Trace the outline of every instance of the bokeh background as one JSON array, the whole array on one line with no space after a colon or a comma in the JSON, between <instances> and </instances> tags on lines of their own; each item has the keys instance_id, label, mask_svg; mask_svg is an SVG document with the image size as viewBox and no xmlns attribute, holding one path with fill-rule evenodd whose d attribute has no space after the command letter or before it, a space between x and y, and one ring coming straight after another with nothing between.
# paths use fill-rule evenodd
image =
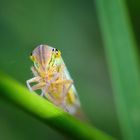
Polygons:
<instances>
[{"instance_id":1,"label":"bokeh background","mask_svg":"<svg viewBox=\"0 0 140 140\"><path fill-rule=\"evenodd\" d=\"M39 0L41 1L35 0L0 0L0 70L4 71L20 82L25 85L26 80L32 77L30 67L32 64L29 59L29 55L36 46L40 44L47 44L61 50L63 58L74 80L81 102L83 110L85 111L92 125L101 130L121 140L121 136L112 90L104 49L99 25L98 16L96 10L95 1L91 0ZM63 135L45 125L22 111L16 107L1 99L0 100L0 140L31 140L29 139L40 140L65 139ZM139 2L134 3L132 0L127 2L131 17L132 24L138 40L138 36L140 32L139 25L140 22L139 17Z\"/></svg>"}]
</instances>

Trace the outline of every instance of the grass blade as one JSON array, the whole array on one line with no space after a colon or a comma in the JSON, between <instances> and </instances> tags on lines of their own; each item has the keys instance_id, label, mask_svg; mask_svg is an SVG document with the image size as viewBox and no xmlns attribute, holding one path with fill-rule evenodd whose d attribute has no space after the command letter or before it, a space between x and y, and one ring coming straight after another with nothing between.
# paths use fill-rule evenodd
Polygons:
<instances>
[{"instance_id":1,"label":"grass blade","mask_svg":"<svg viewBox=\"0 0 140 140\"><path fill-rule=\"evenodd\" d=\"M112 82L116 104L119 120L122 131L123 137L126 140L136 140L140 139L139 131L140 129L140 78L139 71L140 73L138 58L135 41L134 40L133 35L128 16L128 12L126 6L126 4L124 0L98 0L96 1L97 11L99 16L99 20L101 25L101 29L105 46L106 55L109 66L110 73Z\"/></svg>"},{"instance_id":2,"label":"grass blade","mask_svg":"<svg viewBox=\"0 0 140 140\"><path fill-rule=\"evenodd\" d=\"M25 111L33 115L33 117L35 117L44 122L44 124L48 125L54 128L64 134L67 135L72 138L82 140L113 140L113 138L91 126L85 123L81 122L72 116L65 112L59 108L55 106L45 99L41 97L36 94L32 94L25 88L17 82L9 77L5 75L0 73L0 97L7 99Z\"/></svg>"}]
</instances>

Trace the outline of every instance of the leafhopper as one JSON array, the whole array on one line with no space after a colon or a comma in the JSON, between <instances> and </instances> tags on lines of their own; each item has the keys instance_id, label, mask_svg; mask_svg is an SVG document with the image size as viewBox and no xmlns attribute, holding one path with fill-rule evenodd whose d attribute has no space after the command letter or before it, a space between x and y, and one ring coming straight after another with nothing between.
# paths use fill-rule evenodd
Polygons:
<instances>
[{"instance_id":1,"label":"leafhopper","mask_svg":"<svg viewBox=\"0 0 140 140\"><path fill-rule=\"evenodd\" d=\"M41 92L40 96L44 97L57 106L58 106L64 110L65 111L69 112L71 114L75 114L79 111L80 107L80 103L77 92L74 86L73 81L64 62L62 58L61 53L58 49L51 47L47 45L40 45L36 47L31 54L30 57L33 63L33 65L31 68L32 74L33 72L34 77L26 81L28 89L31 91L41 90ZM35 84L31 86L31 83L33 83Z\"/></svg>"}]
</instances>

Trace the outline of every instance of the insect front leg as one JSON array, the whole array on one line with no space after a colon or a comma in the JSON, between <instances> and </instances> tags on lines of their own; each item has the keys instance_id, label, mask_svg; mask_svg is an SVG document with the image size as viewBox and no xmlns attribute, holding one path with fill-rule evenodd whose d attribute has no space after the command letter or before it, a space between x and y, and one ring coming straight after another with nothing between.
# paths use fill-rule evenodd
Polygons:
<instances>
[{"instance_id":1,"label":"insect front leg","mask_svg":"<svg viewBox=\"0 0 140 140\"><path fill-rule=\"evenodd\" d=\"M57 73L56 73L51 80L46 83L46 87L45 88L41 94L41 96L44 96L45 93L47 93L50 86L55 80L56 82L56 80L59 76L61 74Z\"/></svg>"},{"instance_id":2,"label":"insect front leg","mask_svg":"<svg viewBox=\"0 0 140 140\"><path fill-rule=\"evenodd\" d=\"M27 86L30 91L34 91L33 90L30 84L34 82L39 82L41 79L41 77L37 76L39 77L35 77L30 79L26 81Z\"/></svg>"},{"instance_id":3,"label":"insect front leg","mask_svg":"<svg viewBox=\"0 0 140 140\"><path fill-rule=\"evenodd\" d=\"M54 96L50 93L49 92L49 88L51 84L55 84L56 80L56 79L60 77L60 73L56 73L53 78L49 81L48 82L46 85L46 86L44 90L42 90L42 95L43 97L45 93L45 97L56 105L59 106L62 104L62 101L60 101L56 100ZM63 108L65 108L64 106Z\"/></svg>"},{"instance_id":4,"label":"insect front leg","mask_svg":"<svg viewBox=\"0 0 140 140\"><path fill-rule=\"evenodd\" d=\"M33 92L34 91L40 89L41 89L47 84L45 82L41 82L37 84L33 86L32 87Z\"/></svg>"}]
</instances>

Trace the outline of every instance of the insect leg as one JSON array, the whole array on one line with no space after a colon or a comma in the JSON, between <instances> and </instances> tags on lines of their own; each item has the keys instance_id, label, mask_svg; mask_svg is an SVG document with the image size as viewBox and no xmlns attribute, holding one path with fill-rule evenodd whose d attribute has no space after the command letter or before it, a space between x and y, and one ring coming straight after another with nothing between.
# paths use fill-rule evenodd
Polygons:
<instances>
[{"instance_id":1,"label":"insect leg","mask_svg":"<svg viewBox=\"0 0 140 140\"><path fill-rule=\"evenodd\" d=\"M46 83L46 88L45 86L44 92L42 92L41 96L45 96L43 95L48 92L48 89L53 82L59 77L59 73L56 73L52 79Z\"/></svg>"},{"instance_id":2,"label":"insect leg","mask_svg":"<svg viewBox=\"0 0 140 140\"><path fill-rule=\"evenodd\" d=\"M32 87L33 92L34 91L40 89L41 89L47 84L45 82L41 82L37 84L33 86Z\"/></svg>"},{"instance_id":3,"label":"insect leg","mask_svg":"<svg viewBox=\"0 0 140 140\"><path fill-rule=\"evenodd\" d=\"M59 75L60 73L60 79L55 82L54 84L58 84L64 88L65 88L65 92L63 89L62 91L62 95L60 96L65 97L66 96L73 83L73 80L68 79L70 80L66 79L66 78L64 74L64 65L61 65ZM66 84L69 84L67 88L66 85Z\"/></svg>"},{"instance_id":4,"label":"insect leg","mask_svg":"<svg viewBox=\"0 0 140 140\"><path fill-rule=\"evenodd\" d=\"M46 91L42 90L42 95L41 96L43 96L45 94L45 96L50 101L56 105L58 105L58 102L54 99L54 96L48 92L46 92ZM45 93L46 93L46 94Z\"/></svg>"},{"instance_id":5,"label":"insect leg","mask_svg":"<svg viewBox=\"0 0 140 140\"><path fill-rule=\"evenodd\" d=\"M42 97L45 93L46 98L52 102L56 105L58 105L56 106L60 105L60 102L56 101L56 100L52 94L48 92L49 87L53 82L54 84L56 80L60 75L60 73L56 73L53 78L49 81L44 90L42 90Z\"/></svg>"},{"instance_id":6,"label":"insect leg","mask_svg":"<svg viewBox=\"0 0 140 140\"><path fill-rule=\"evenodd\" d=\"M65 91L62 92L62 97L65 97L67 94L73 83L73 81L71 80L61 80L57 81L53 84L60 84L61 85L62 83L62 86L66 87ZM66 85L66 84L69 84L67 88Z\"/></svg>"},{"instance_id":7,"label":"insect leg","mask_svg":"<svg viewBox=\"0 0 140 140\"><path fill-rule=\"evenodd\" d=\"M34 91L33 90L31 86L30 83L37 82L39 82L41 78L42 77L35 77L33 78L32 78L26 81L27 86L30 91Z\"/></svg>"}]
</instances>

